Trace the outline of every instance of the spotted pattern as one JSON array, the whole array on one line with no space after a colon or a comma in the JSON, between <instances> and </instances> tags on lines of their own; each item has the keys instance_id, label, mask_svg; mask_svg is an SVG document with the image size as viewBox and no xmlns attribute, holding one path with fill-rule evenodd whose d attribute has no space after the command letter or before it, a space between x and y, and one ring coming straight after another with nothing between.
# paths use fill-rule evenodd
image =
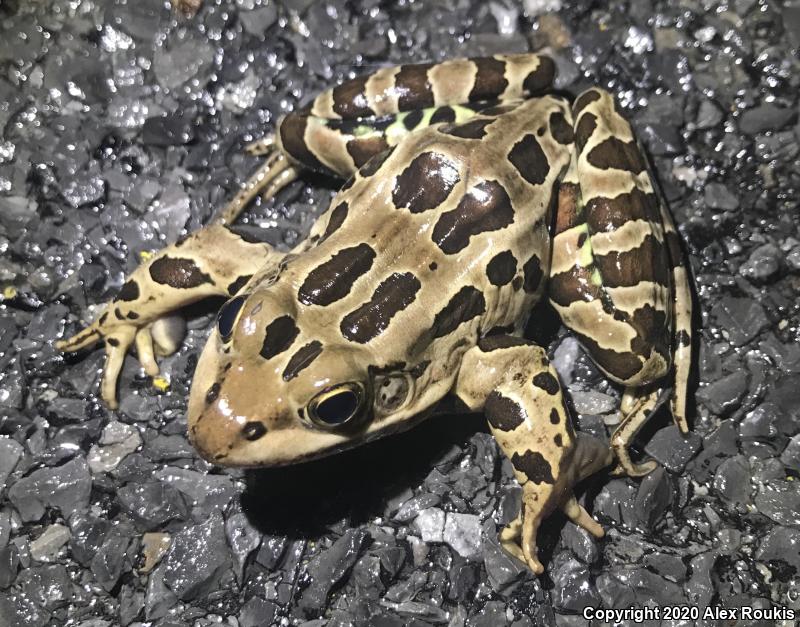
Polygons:
<instances>
[{"instance_id":1,"label":"spotted pattern","mask_svg":"<svg viewBox=\"0 0 800 627\"><path fill-rule=\"evenodd\" d=\"M472 139L479 140L483 138L487 133L486 129L495 119L477 119L456 125L442 128L443 133L464 139Z\"/></svg>"},{"instance_id":2,"label":"spotted pattern","mask_svg":"<svg viewBox=\"0 0 800 627\"><path fill-rule=\"evenodd\" d=\"M378 136L379 137L359 138L353 139L347 142L346 149L353 161L355 167L359 168L366 164L368 161L377 155L389 149L389 146L385 138Z\"/></svg>"},{"instance_id":3,"label":"spotted pattern","mask_svg":"<svg viewBox=\"0 0 800 627\"><path fill-rule=\"evenodd\" d=\"M443 106L436 109L432 115L430 121L431 124L446 123L451 123L455 121L456 115L452 107L448 106Z\"/></svg>"},{"instance_id":4,"label":"spotted pattern","mask_svg":"<svg viewBox=\"0 0 800 627\"><path fill-rule=\"evenodd\" d=\"M491 284L499 287L510 283L516 274L517 266L517 261L511 251L504 251L494 256L487 265L486 271L487 277Z\"/></svg>"},{"instance_id":5,"label":"spotted pattern","mask_svg":"<svg viewBox=\"0 0 800 627\"><path fill-rule=\"evenodd\" d=\"M162 284L177 289L190 289L206 284L214 283L209 275L201 271L194 261L187 259L164 256L154 261L149 268L149 275L155 283Z\"/></svg>"},{"instance_id":6,"label":"spotted pattern","mask_svg":"<svg viewBox=\"0 0 800 627\"><path fill-rule=\"evenodd\" d=\"M483 101L497 94L501 94L508 86L508 80L504 77L506 65L504 61L489 57L477 59L473 60L477 68L477 72L472 89L468 97L470 102Z\"/></svg>"},{"instance_id":7,"label":"spotted pattern","mask_svg":"<svg viewBox=\"0 0 800 627\"><path fill-rule=\"evenodd\" d=\"M353 118L374 116L374 112L370 107L365 93L368 76L360 76L343 83L333 89L333 108L334 112L344 118Z\"/></svg>"},{"instance_id":8,"label":"spotted pattern","mask_svg":"<svg viewBox=\"0 0 800 627\"><path fill-rule=\"evenodd\" d=\"M612 136L590 150L587 157L588 162L593 166L602 170L613 169L628 171L634 174L639 174L646 169L646 165L635 141L626 142Z\"/></svg>"},{"instance_id":9,"label":"spotted pattern","mask_svg":"<svg viewBox=\"0 0 800 627\"><path fill-rule=\"evenodd\" d=\"M298 295L301 302L307 305L327 306L347 296L356 280L369 271L376 256L375 251L367 244L363 243L353 247L344 248L333 255L330 259L314 269L309 273L299 290Z\"/></svg>"},{"instance_id":10,"label":"spotted pattern","mask_svg":"<svg viewBox=\"0 0 800 627\"><path fill-rule=\"evenodd\" d=\"M556 111L550 114L549 122L551 134L556 141L562 144L567 145L574 143L574 134L572 125L567 120L562 111Z\"/></svg>"},{"instance_id":11,"label":"spotted pattern","mask_svg":"<svg viewBox=\"0 0 800 627\"><path fill-rule=\"evenodd\" d=\"M373 176L381 167L394 151L395 147L394 146L389 149L376 155L368 160L359 170L359 175L363 178L367 178ZM344 191L349 185L345 184L340 191ZM352 185L353 178L349 179L350 185Z\"/></svg>"},{"instance_id":12,"label":"spotted pattern","mask_svg":"<svg viewBox=\"0 0 800 627\"><path fill-rule=\"evenodd\" d=\"M499 230L511 224L514 220L514 210L507 192L498 181L483 181L469 190L453 210L442 214L432 231L432 239L445 254L455 254L467 247L471 237L486 232Z\"/></svg>"},{"instance_id":13,"label":"spotted pattern","mask_svg":"<svg viewBox=\"0 0 800 627\"><path fill-rule=\"evenodd\" d=\"M508 155L508 159L518 171L522 177L532 185L541 185L545 181L550 170L547 156L536 138L534 134L526 134L519 142L515 143Z\"/></svg>"},{"instance_id":14,"label":"spotted pattern","mask_svg":"<svg viewBox=\"0 0 800 627\"><path fill-rule=\"evenodd\" d=\"M233 296L239 292L248 282L252 277L252 275L244 275L238 277L232 282L228 285L227 290L229 296Z\"/></svg>"},{"instance_id":15,"label":"spotted pattern","mask_svg":"<svg viewBox=\"0 0 800 627\"><path fill-rule=\"evenodd\" d=\"M536 484L555 484L552 472L552 468L550 464L541 453L528 450L522 455L516 452L511 456L512 465L532 482Z\"/></svg>"},{"instance_id":16,"label":"spotted pattern","mask_svg":"<svg viewBox=\"0 0 800 627\"><path fill-rule=\"evenodd\" d=\"M529 346L530 342L520 337L504 334L492 335L484 337L479 340L478 345L481 351L486 352L524 346Z\"/></svg>"},{"instance_id":17,"label":"spotted pattern","mask_svg":"<svg viewBox=\"0 0 800 627\"><path fill-rule=\"evenodd\" d=\"M283 380L287 382L297 377L300 372L311 364L321 353L323 349L321 342L315 340L308 343L296 351L290 359L282 374Z\"/></svg>"},{"instance_id":18,"label":"spotted pattern","mask_svg":"<svg viewBox=\"0 0 800 627\"><path fill-rule=\"evenodd\" d=\"M582 111L591 103L600 100L601 96L599 92L595 90L588 90L581 95L575 102L573 106L573 115L576 119Z\"/></svg>"},{"instance_id":19,"label":"spotted pattern","mask_svg":"<svg viewBox=\"0 0 800 627\"><path fill-rule=\"evenodd\" d=\"M349 340L362 344L368 342L381 334L387 329L392 318L405 309L414 301L421 286L419 279L411 273L394 273L378 285L370 300L345 316L340 326L343 336Z\"/></svg>"},{"instance_id":20,"label":"spotted pattern","mask_svg":"<svg viewBox=\"0 0 800 627\"><path fill-rule=\"evenodd\" d=\"M299 334L300 331L292 317L288 315L284 315L277 318L266 327L266 332L260 353L261 357L268 360L282 353L290 348Z\"/></svg>"},{"instance_id":21,"label":"spotted pattern","mask_svg":"<svg viewBox=\"0 0 800 627\"><path fill-rule=\"evenodd\" d=\"M493 427L502 431L511 431L519 427L527 421L528 417L522 406L516 402L504 396L497 391L492 391L487 398L484 408L488 421Z\"/></svg>"},{"instance_id":22,"label":"spotted pattern","mask_svg":"<svg viewBox=\"0 0 800 627\"><path fill-rule=\"evenodd\" d=\"M392 195L395 206L408 209L412 213L419 213L437 208L449 196L453 189L460 180L458 169L450 159L440 153L428 151L420 154L412 160L396 179ZM420 185L419 181L425 181L425 185Z\"/></svg>"},{"instance_id":23,"label":"spotted pattern","mask_svg":"<svg viewBox=\"0 0 800 627\"><path fill-rule=\"evenodd\" d=\"M483 293L472 286L463 286L452 298L443 309L436 313L432 327L432 334L433 338L443 337L453 332L463 323L483 314L486 308L486 302Z\"/></svg>"},{"instance_id":24,"label":"spotted pattern","mask_svg":"<svg viewBox=\"0 0 800 627\"><path fill-rule=\"evenodd\" d=\"M222 385L218 381L213 383L206 393L205 397L205 401L208 406L217 400Z\"/></svg>"},{"instance_id":25,"label":"spotted pattern","mask_svg":"<svg viewBox=\"0 0 800 627\"><path fill-rule=\"evenodd\" d=\"M533 255L523 266L523 274L524 278L523 289L528 293L535 293L539 288L542 283L544 275L539 257L537 255Z\"/></svg>"},{"instance_id":26,"label":"spotted pattern","mask_svg":"<svg viewBox=\"0 0 800 627\"><path fill-rule=\"evenodd\" d=\"M550 422L551 424L556 425L560 423L561 421L560 415L557 409L556 408L552 408L549 416Z\"/></svg>"},{"instance_id":27,"label":"spotted pattern","mask_svg":"<svg viewBox=\"0 0 800 627\"><path fill-rule=\"evenodd\" d=\"M305 167L317 171L328 171L324 165L314 154L309 148L305 138L308 121L308 115L288 115L280 125L279 132L281 144L286 153Z\"/></svg>"},{"instance_id":28,"label":"spotted pattern","mask_svg":"<svg viewBox=\"0 0 800 627\"><path fill-rule=\"evenodd\" d=\"M349 206L346 201L342 201L331 210L329 220L321 240L322 241L326 240L329 236L341 227L345 220L348 214Z\"/></svg>"},{"instance_id":29,"label":"spotted pattern","mask_svg":"<svg viewBox=\"0 0 800 627\"><path fill-rule=\"evenodd\" d=\"M127 280L120 290L116 298L117 301L124 301L128 302L133 301L139 298L140 292L138 284L132 280Z\"/></svg>"},{"instance_id":30,"label":"spotted pattern","mask_svg":"<svg viewBox=\"0 0 800 627\"><path fill-rule=\"evenodd\" d=\"M586 113L580 117L574 136L576 145L579 151L583 151L585 146L597 128L597 117L591 113Z\"/></svg>"},{"instance_id":31,"label":"spotted pattern","mask_svg":"<svg viewBox=\"0 0 800 627\"><path fill-rule=\"evenodd\" d=\"M555 376L548 372L541 372L534 376L532 381L535 386L542 389L550 395L554 395L558 393L560 389L558 382Z\"/></svg>"},{"instance_id":32,"label":"spotted pattern","mask_svg":"<svg viewBox=\"0 0 800 627\"><path fill-rule=\"evenodd\" d=\"M550 57L543 56L539 58L539 64L537 68L529 73L523 81L523 89L530 95L537 95L543 93L552 86L555 75L555 63Z\"/></svg>"},{"instance_id":33,"label":"spotted pattern","mask_svg":"<svg viewBox=\"0 0 800 627\"><path fill-rule=\"evenodd\" d=\"M428 78L428 71L434 64L417 64L415 65L403 65L395 77L395 88L398 95L398 106L400 111L406 111L414 109L434 107L434 98L431 84Z\"/></svg>"}]
</instances>

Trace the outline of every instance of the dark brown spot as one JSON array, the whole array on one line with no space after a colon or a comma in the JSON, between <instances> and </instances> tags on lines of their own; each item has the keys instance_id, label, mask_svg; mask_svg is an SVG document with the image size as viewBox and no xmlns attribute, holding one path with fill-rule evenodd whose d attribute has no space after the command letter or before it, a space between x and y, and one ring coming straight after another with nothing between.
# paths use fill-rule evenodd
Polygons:
<instances>
[{"instance_id":1,"label":"dark brown spot","mask_svg":"<svg viewBox=\"0 0 800 627\"><path fill-rule=\"evenodd\" d=\"M464 322L481 315L485 312L486 303L483 294L473 286L464 286L448 303L445 307L436 314L431 330L433 338L442 337L452 332Z\"/></svg>"},{"instance_id":2,"label":"dark brown spot","mask_svg":"<svg viewBox=\"0 0 800 627\"><path fill-rule=\"evenodd\" d=\"M672 268L685 265L684 264L683 260L684 258L679 235L675 232L671 230L665 232L665 238Z\"/></svg>"},{"instance_id":3,"label":"dark brown spot","mask_svg":"<svg viewBox=\"0 0 800 627\"><path fill-rule=\"evenodd\" d=\"M349 208L347 201L341 201L336 207L331 210L329 219L322 237L322 241L326 240L330 235L340 228L347 216Z\"/></svg>"},{"instance_id":4,"label":"dark brown spot","mask_svg":"<svg viewBox=\"0 0 800 627\"><path fill-rule=\"evenodd\" d=\"M640 371L642 364L640 360L633 354L629 352L620 352L601 347L594 339L577 332L576 331L575 336L589 353L595 362L607 373L616 379L624 382L632 378Z\"/></svg>"},{"instance_id":5,"label":"dark brown spot","mask_svg":"<svg viewBox=\"0 0 800 627\"><path fill-rule=\"evenodd\" d=\"M441 215L432 232L432 239L445 254L455 254L468 246L470 238L481 233L499 230L511 224L514 219L514 211L508 194L501 184L496 181L483 181L468 190L458 204L456 208Z\"/></svg>"},{"instance_id":6,"label":"dark brown spot","mask_svg":"<svg viewBox=\"0 0 800 627\"><path fill-rule=\"evenodd\" d=\"M550 169L547 157L534 134L526 134L521 140L514 145L508 155L508 159L515 167L523 178L530 183L534 185L541 185L546 179Z\"/></svg>"},{"instance_id":7,"label":"dark brown spot","mask_svg":"<svg viewBox=\"0 0 800 627\"><path fill-rule=\"evenodd\" d=\"M535 254L523 265L523 272L524 280L523 287L526 292L531 293L535 293L541 285L544 274L542 270L540 261L537 255Z\"/></svg>"},{"instance_id":8,"label":"dark brown spot","mask_svg":"<svg viewBox=\"0 0 800 627\"><path fill-rule=\"evenodd\" d=\"M287 350L293 343L299 334L299 330L295 323L294 319L289 315L285 315L275 319L266 327L266 331L260 354L265 359L269 359Z\"/></svg>"},{"instance_id":9,"label":"dark brown spot","mask_svg":"<svg viewBox=\"0 0 800 627\"><path fill-rule=\"evenodd\" d=\"M374 137L352 139L347 142L346 147L348 154L352 157L354 165L359 168L366 164L370 159L387 150L389 146L384 137L380 136Z\"/></svg>"},{"instance_id":10,"label":"dark brown spot","mask_svg":"<svg viewBox=\"0 0 800 627\"><path fill-rule=\"evenodd\" d=\"M369 271L376 256L375 251L368 245L363 243L356 246L342 249L325 262L311 271L299 289L298 294L300 301L307 305L317 305L326 306L343 298L349 293L357 279Z\"/></svg>"},{"instance_id":11,"label":"dark brown spot","mask_svg":"<svg viewBox=\"0 0 800 627\"><path fill-rule=\"evenodd\" d=\"M206 284L214 284L209 275L201 271L191 259L174 258L165 256L156 260L150 265L149 272L152 279L157 283L169 286L176 289L190 289Z\"/></svg>"},{"instance_id":12,"label":"dark brown spot","mask_svg":"<svg viewBox=\"0 0 800 627\"><path fill-rule=\"evenodd\" d=\"M587 204L585 214L589 230L593 233L599 233L615 231L634 220L645 220L658 224L661 219L657 199L654 194L647 194L641 191L638 187L634 187L630 192L621 194L613 198L607 198L600 196L592 198Z\"/></svg>"},{"instance_id":13,"label":"dark brown spot","mask_svg":"<svg viewBox=\"0 0 800 627\"><path fill-rule=\"evenodd\" d=\"M682 329L676 335L676 341L677 345L683 347L691 345L691 338L688 332Z\"/></svg>"},{"instance_id":14,"label":"dark brown spot","mask_svg":"<svg viewBox=\"0 0 800 627\"><path fill-rule=\"evenodd\" d=\"M494 119L475 119L463 123L441 128L442 132L454 136L465 139L482 139L486 134L486 127L494 122Z\"/></svg>"},{"instance_id":15,"label":"dark brown spot","mask_svg":"<svg viewBox=\"0 0 800 627\"><path fill-rule=\"evenodd\" d=\"M366 83L369 77L368 75L364 75L348 80L334 88L332 93L333 97L333 111L344 118L354 118L374 116L374 111L369 107L365 89Z\"/></svg>"},{"instance_id":16,"label":"dark brown spot","mask_svg":"<svg viewBox=\"0 0 800 627\"><path fill-rule=\"evenodd\" d=\"M554 436L554 444L558 447L563 447L562 434L559 433Z\"/></svg>"},{"instance_id":17,"label":"dark brown spot","mask_svg":"<svg viewBox=\"0 0 800 627\"><path fill-rule=\"evenodd\" d=\"M413 213L419 213L438 207L449 195L460 179L458 168L452 161L440 153L432 152L423 152L413 159L410 163L396 179L392 195L395 206L407 208Z\"/></svg>"},{"instance_id":18,"label":"dark brown spot","mask_svg":"<svg viewBox=\"0 0 800 627\"><path fill-rule=\"evenodd\" d=\"M650 303L636 309L630 319L630 325L636 330L637 334L630 342L631 350L636 354L646 358L650 356L653 350L661 354L668 354L668 348L671 344L671 332L666 313L653 307Z\"/></svg>"},{"instance_id":19,"label":"dark brown spot","mask_svg":"<svg viewBox=\"0 0 800 627\"><path fill-rule=\"evenodd\" d=\"M242 427L242 434L244 438L250 441L254 441L259 439L267 433L267 429L263 423L259 421L249 421Z\"/></svg>"},{"instance_id":20,"label":"dark brown spot","mask_svg":"<svg viewBox=\"0 0 800 627\"><path fill-rule=\"evenodd\" d=\"M219 382L214 382L208 390L206 394L205 399L206 404L210 404L217 400L221 386Z\"/></svg>"},{"instance_id":21,"label":"dark brown spot","mask_svg":"<svg viewBox=\"0 0 800 627\"><path fill-rule=\"evenodd\" d=\"M523 82L523 89L530 95L537 95L545 92L551 88L555 77L555 62L549 57L543 56L539 58L539 63L538 67L527 75Z\"/></svg>"},{"instance_id":22,"label":"dark brown spot","mask_svg":"<svg viewBox=\"0 0 800 627\"><path fill-rule=\"evenodd\" d=\"M296 377L300 372L311 364L319 355L323 350L322 345L319 341L315 340L297 350L292 356L283 372L282 376L283 380L288 382Z\"/></svg>"},{"instance_id":23,"label":"dark brown spot","mask_svg":"<svg viewBox=\"0 0 800 627\"><path fill-rule=\"evenodd\" d=\"M403 65L395 76L395 88L398 98L398 107L400 111L408 111L414 109L434 107L434 99L431 84L428 79L427 72L434 64Z\"/></svg>"},{"instance_id":24,"label":"dark brown spot","mask_svg":"<svg viewBox=\"0 0 800 627\"><path fill-rule=\"evenodd\" d=\"M552 408L549 417L551 424L556 425L560 423L560 416L558 411L556 408Z\"/></svg>"},{"instance_id":25,"label":"dark brown spot","mask_svg":"<svg viewBox=\"0 0 800 627\"><path fill-rule=\"evenodd\" d=\"M515 468L521 472L532 482L538 484L544 483L551 484L555 483L552 473L552 469L550 463L538 452L527 451L522 455L515 452L511 458L512 464Z\"/></svg>"},{"instance_id":26,"label":"dark brown spot","mask_svg":"<svg viewBox=\"0 0 800 627\"><path fill-rule=\"evenodd\" d=\"M517 261L513 254L509 251L504 251L494 256L487 265L486 272L488 278L491 284L497 286L502 286L508 284L515 277L517 266Z\"/></svg>"},{"instance_id":27,"label":"dark brown spot","mask_svg":"<svg viewBox=\"0 0 800 627\"><path fill-rule=\"evenodd\" d=\"M247 283L252 277L252 275L244 275L239 277L229 284L227 291L230 296L233 296L241 290Z\"/></svg>"},{"instance_id":28,"label":"dark brown spot","mask_svg":"<svg viewBox=\"0 0 800 627\"><path fill-rule=\"evenodd\" d=\"M136 320L140 317L138 313L134 311L130 311L127 315L127 319L132 320Z\"/></svg>"},{"instance_id":29,"label":"dark brown spot","mask_svg":"<svg viewBox=\"0 0 800 627\"><path fill-rule=\"evenodd\" d=\"M582 300L588 302L602 298L603 289L592 281L592 272L594 265L586 267L582 266L573 266L569 270L550 277L548 290L551 301L560 306L566 307L575 301Z\"/></svg>"},{"instance_id":30,"label":"dark brown spot","mask_svg":"<svg viewBox=\"0 0 800 627\"><path fill-rule=\"evenodd\" d=\"M556 395L559 391L560 387L558 381L555 376L548 372L541 372L533 377L532 381L535 386L540 388L551 395Z\"/></svg>"},{"instance_id":31,"label":"dark brown spot","mask_svg":"<svg viewBox=\"0 0 800 627\"><path fill-rule=\"evenodd\" d=\"M580 118L575 131L575 143L579 152L582 152L597 127L597 117L591 113L586 113Z\"/></svg>"},{"instance_id":32,"label":"dark brown spot","mask_svg":"<svg viewBox=\"0 0 800 627\"><path fill-rule=\"evenodd\" d=\"M531 346L530 342L520 337L502 334L503 335L491 335L479 339L478 344L479 349L484 352L488 352L510 348L524 346Z\"/></svg>"},{"instance_id":33,"label":"dark brown spot","mask_svg":"<svg viewBox=\"0 0 800 627\"><path fill-rule=\"evenodd\" d=\"M118 347L120 344L119 340L115 339L117 338L110 337L105 339L105 340L110 346L114 347Z\"/></svg>"},{"instance_id":34,"label":"dark brown spot","mask_svg":"<svg viewBox=\"0 0 800 627\"><path fill-rule=\"evenodd\" d=\"M423 111L419 109L408 112L408 114L403 117L403 125L406 130L410 131L414 130L421 121L423 116Z\"/></svg>"},{"instance_id":35,"label":"dark brown spot","mask_svg":"<svg viewBox=\"0 0 800 627\"><path fill-rule=\"evenodd\" d=\"M370 300L345 316L342 321L340 327L343 336L352 341L360 343L366 343L379 335L388 328L390 321L396 314L405 309L415 300L417 293L421 287L420 281L411 273L394 273L378 285Z\"/></svg>"},{"instance_id":36,"label":"dark brown spot","mask_svg":"<svg viewBox=\"0 0 800 627\"><path fill-rule=\"evenodd\" d=\"M451 123L455 121L456 117L455 111L449 106L443 106L436 109L432 115L430 121L431 125L439 123Z\"/></svg>"},{"instance_id":37,"label":"dark brown spot","mask_svg":"<svg viewBox=\"0 0 800 627\"><path fill-rule=\"evenodd\" d=\"M522 276L517 276L513 279L512 283L512 287L516 293L518 291L522 288L523 283L523 279Z\"/></svg>"},{"instance_id":38,"label":"dark brown spot","mask_svg":"<svg viewBox=\"0 0 800 627\"><path fill-rule=\"evenodd\" d=\"M586 160L593 166L600 169L617 169L637 174L642 172L646 169L646 165L638 146L634 140L626 142L612 136L591 149Z\"/></svg>"},{"instance_id":39,"label":"dark brown spot","mask_svg":"<svg viewBox=\"0 0 800 627\"><path fill-rule=\"evenodd\" d=\"M437 262L434 261L429 264L429 268L432 272L433 271L437 270L438 266Z\"/></svg>"},{"instance_id":40,"label":"dark brown spot","mask_svg":"<svg viewBox=\"0 0 800 627\"><path fill-rule=\"evenodd\" d=\"M98 322L100 326L104 325L108 317L108 312L104 312L100 317Z\"/></svg>"},{"instance_id":41,"label":"dark brown spot","mask_svg":"<svg viewBox=\"0 0 800 627\"><path fill-rule=\"evenodd\" d=\"M359 175L364 178L369 177L375 174L394 151L395 147L392 147L370 158L359 170ZM349 186L347 183L339 191L343 191L352 185L353 178L351 177Z\"/></svg>"},{"instance_id":42,"label":"dark brown spot","mask_svg":"<svg viewBox=\"0 0 800 627\"><path fill-rule=\"evenodd\" d=\"M293 113L286 116L280 125L279 130L282 147L288 154L308 168L316 171L327 172L328 170L310 150L305 139L305 134L309 115L297 113Z\"/></svg>"},{"instance_id":43,"label":"dark brown spot","mask_svg":"<svg viewBox=\"0 0 800 627\"><path fill-rule=\"evenodd\" d=\"M496 391L492 391L487 398L484 409L487 418L492 427L504 431L511 431L524 424L528 417L523 408L516 402L502 395Z\"/></svg>"},{"instance_id":44,"label":"dark brown spot","mask_svg":"<svg viewBox=\"0 0 800 627\"><path fill-rule=\"evenodd\" d=\"M508 103L506 104L496 105L479 110L479 113L484 116L489 116L496 117L510 112L516 109L519 105L519 103Z\"/></svg>"},{"instance_id":45,"label":"dark brown spot","mask_svg":"<svg viewBox=\"0 0 800 627\"><path fill-rule=\"evenodd\" d=\"M643 281L652 281L665 286L669 284L669 260L665 248L652 234L648 234L642 241L641 246L622 252L609 252L604 255L594 255L594 262L600 272L604 284L623 287L634 286Z\"/></svg>"},{"instance_id":46,"label":"dark brown spot","mask_svg":"<svg viewBox=\"0 0 800 627\"><path fill-rule=\"evenodd\" d=\"M551 113L549 122L552 136L559 143L565 145L573 144L574 139L574 134L572 125L568 123L562 111L556 111Z\"/></svg>"},{"instance_id":47,"label":"dark brown spot","mask_svg":"<svg viewBox=\"0 0 800 627\"><path fill-rule=\"evenodd\" d=\"M599 92L595 90L588 90L579 96L572 107L573 116L577 118L581 111L592 102L599 100L601 96Z\"/></svg>"},{"instance_id":48,"label":"dark brown spot","mask_svg":"<svg viewBox=\"0 0 800 627\"><path fill-rule=\"evenodd\" d=\"M137 283L132 280L128 280L121 288L117 296L116 300L129 302L137 299L140 295L140 291Z\"/></svg>"},{"instance_id":49,"label":"dark brown spot","mask_svg":"<svg viewBox=\"0 0 800 627\"><path fill-rule=\"evenodd\" d=\"M491 57L480 57L472 59L477 69L473 87L468 97L470 102L483 101L493 99L502 94L508 86L508 82L505 76L505 62Z\"/></svg>"},{"instance_id":50,"label":"dark brown spot","mask_svg":"<svg viewBox=\"0 0 800 627\"><path fill-rule=\"evenodd\" d=\"M115 317L119 320L123 320L125 319L125 315L124 315L119 307L116 307L114 310Z\"/></svg>"}]
</instances>

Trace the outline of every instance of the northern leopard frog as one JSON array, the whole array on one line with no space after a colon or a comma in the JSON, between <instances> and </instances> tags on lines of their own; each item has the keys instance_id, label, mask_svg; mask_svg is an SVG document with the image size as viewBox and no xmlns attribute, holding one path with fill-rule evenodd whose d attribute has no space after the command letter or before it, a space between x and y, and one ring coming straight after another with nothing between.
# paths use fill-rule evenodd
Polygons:
<instances>
[{"instance_id":1,"label":"northern leopard frog","mask_svg":"<svg viewBox=\"0 0 800 627\"><path fill-rule=\"evenodd\" d=\"M392 67L342 83L282 120L276 135L251 146L251 152L267 156L264 164L212 224L159 252L137 269L93 324L58 346L71 352L104 339L107 357L101 394L110 407L116 407L116 383L126 352L134 345L146 373L156 376L161 320L176 308L209 296L229 296L198 363L189 402L189 437L203 457L220 465L261 466L289 464L333 453L408 427L433 412L444 397L456 397L467 411L484 411L497 442L510 459L523 490L522 512L501 534L502 545L540 574L535 538L541 519L557 508L598 537L603 529L574 498L573 485L617 459L618 470L632 476L647 473L656 463L634 464L627 447L655 404L660 380L673 373L672 417L683 432L691 339L691 299L678 238L667 210L660 201L630 127L608 93L593 87L572 104L549 93L554 75L553 61L527 53ZM532 305L545 297L608 377L625 386L622 421L608 445L573 430L556 373L543 350L520 336ZM305 241L287 254L240 236L231 224L254 195L272 196L306 169L340 176L347 181Z\"/></svg>"}]
</instances>

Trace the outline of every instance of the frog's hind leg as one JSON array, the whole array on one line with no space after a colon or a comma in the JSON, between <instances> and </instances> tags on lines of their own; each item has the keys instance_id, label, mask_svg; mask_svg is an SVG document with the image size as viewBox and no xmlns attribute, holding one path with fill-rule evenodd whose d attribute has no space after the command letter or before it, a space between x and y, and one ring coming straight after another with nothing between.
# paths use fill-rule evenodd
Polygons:
<instances>
[{"instance_id":1,"label":"frog's hind leg","mask_svg":"<svg viewBox=\"0 0 800 627\"><path fill-rule=\"evenodd\" d=\"M371 159L397 144L402 138L420 128L439 123L460 123L475 114L475 110L492 103L512 101L539 95L549 90L554 79L555 65L551 58L532 54L515 54L447 60L441 63L410 64L383 68L347 81L322 93L307 107L288 115L281 121L276 140L282 150L303 168L347 179Z\"/></svg>"},{"instance_id":2,"label":"frog's hind leg","mask_svg":"<svg viewBox=\"0 0 800 627\"><path fill-rule=\"evenodd\" d=\"M626 386L623 420L611 439L621 467L630 475L641 475L652 470L653 464L633 465L627 452L628 446L649 415L659 394L650 387L669 372L674 354L676 359L676 388L672 406L675 423L685 432L685 401L689 354L690 299L676 234L668 214L656 194L646 163L628 123L619 113L610 94L594 88L578 98L573 108L575 119L575 147L572 163L561 185L556 218L551 271L550 300L566 326L574 331L597 365L612 379Z\"/></svg>"},{"instance_id":3,"label":"frog's hind leg","mask_svg":"<svg viewBox=\"0 0 800 627\"><path fill-rule=\"evenodd\" d=\"M602 527L577 503L572 490L578 482L613 462L611 453L606 443L585 434L575 434L556 371L549 364L544 350L519 338L501 335L484 338L464 355L454 393L472 410L484 409L494 437L513 465L515 474L523 490L522 509L519 517L500 533L500 540L504 548L527 563L538 574L544 571L537 554L537 532L542 520L557 509L562 509L573 522L598 537L603 535Z\"/></svg>"}]
</instances>

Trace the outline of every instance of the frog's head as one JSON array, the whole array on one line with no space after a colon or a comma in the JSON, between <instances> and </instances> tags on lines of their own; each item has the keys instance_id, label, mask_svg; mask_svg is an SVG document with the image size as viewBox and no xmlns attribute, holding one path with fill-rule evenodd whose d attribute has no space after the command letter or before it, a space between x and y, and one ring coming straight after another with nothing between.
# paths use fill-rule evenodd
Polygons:
<instances>
[{"instance_id":1,"label":"frog's head","mask_svg":"<svg viewBox=\"0 0 800 627\"><path fill-rule=\"evenodd\" d=\"M409 375L386 377L370 370L367 349L342 341L335 322L326 320L323 313L312 313L297 306L274 291L259 290L247 296L236 296L221 307L214 330L200 357L191 390L188 421L190 439L202 456L216 464L236 466L270 466L287 464L318 457L355 445L371 437L382 426L377 424L402 405L410 395ZM379 394L373 393L377 383Z\"/></svg>"}]
</instances>

